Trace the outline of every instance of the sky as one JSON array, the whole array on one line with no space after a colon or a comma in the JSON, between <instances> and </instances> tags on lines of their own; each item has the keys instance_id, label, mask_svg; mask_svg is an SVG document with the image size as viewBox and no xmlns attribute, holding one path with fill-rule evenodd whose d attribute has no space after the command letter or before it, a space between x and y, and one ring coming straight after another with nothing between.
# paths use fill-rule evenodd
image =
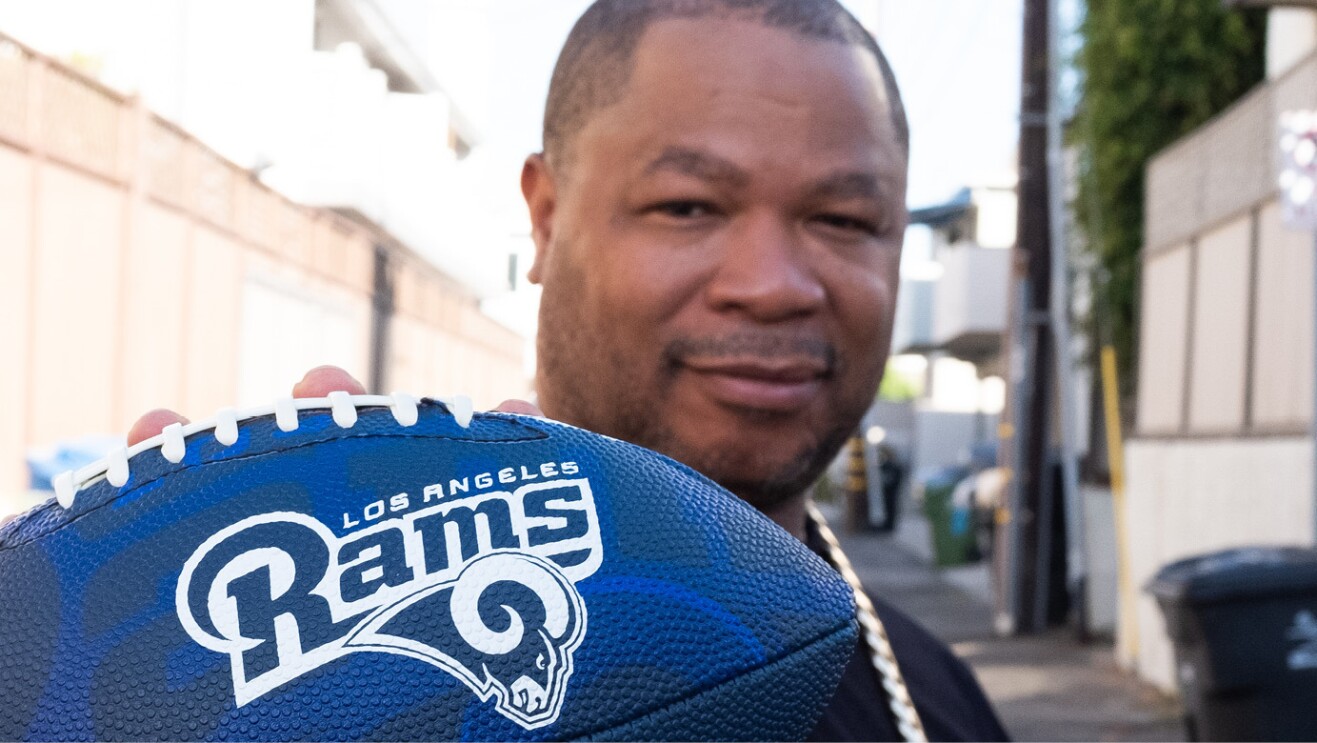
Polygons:
<instances>
[{"instance_id":1,"label":"sky","mask_svg":"<svg viewBox=\"0 0 1317 743\"><path fill-rule=\"evenodd\" d=\"M1020 62L1021 0L845 0L857 16L876 25L879 39L896 73L911 120L912 152L909 203L916 207L947 201L962 186L1009 180L1014 169L1018 125ZM457 50L465 43L485 50L465 53L466 58L486 54L485 65L447 66L456 98L471 101L475 119L481 123L487 157L498 163L496 178L515 186L515 174L524 155L539 148L543 103L553 62L574 20L589 4L589 0L498 0L447 0L448 9L464 22L449 24L450 28L462 27L464 38L438 47ZM472 27L483 27L484 33L470 33ZM475 70L463 79L463 70Z\"/></svg>"},{"instance_id":2,"label":"sky","mask_svg":"<svg viewBox=\"0 0 1317 743\"><path fill-rule=\"evenodd\" d=\"M962 186L1011 178L1015 168L1021 69L1021 1L1013 0L880 0L878 37L896 72L911 122L912 142L910 204L916 208L948 199Z\"/></svg>"}]
</instances>

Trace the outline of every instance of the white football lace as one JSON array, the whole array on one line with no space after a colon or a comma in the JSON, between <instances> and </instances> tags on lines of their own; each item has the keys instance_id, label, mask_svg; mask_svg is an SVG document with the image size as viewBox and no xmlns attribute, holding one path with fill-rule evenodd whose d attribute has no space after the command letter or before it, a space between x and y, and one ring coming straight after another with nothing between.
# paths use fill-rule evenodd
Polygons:
<instances>
[{"instance_id":1,"label":"white football lace","mask_svg":"<svg viewBox=\"0 0 1317 743\"><path fill-rule=\"evenodd\" d=\"M829 561L850 586L855 596L857 615L871 662L879 676L898 730L905 741L926 743L928 739L921 720L899 667L886 630L853 567L842 549L839 541L813 502L807 502L807 513L827 547Z\"/></svg>"},{"instance_id":2,"label":"white football lace","mask_svg":"<svg viewBox=\"0 0 1317 743\"><path fill-rule=\"evenodd\" d=\"M162 456L171 463L181 462L186 453L186 437L213 429L215 440L226 447L238 441L240 422L273 414L278 428L286 433L298 430L300 411L330 409L335 424L344 429L351 429L358 420L358 408L388 407L397 423L404 428L415 425L419 418L417 397L404 393L385 395L351 395L345 392L333 392L323 398L282 398L270 405L241 410L225 409L209 419L187 424L175 423L165 427L160 434L132 446L116 449L103 459L76 470L62 473L52 480L58 503L67 510L73 506L77 493L103 477L112 486L121 487L128 482L130 460L142 452L158 448ZM462 428L469 428L474 414L472 401L466 396L431 398L443 404Z\"/></svg>"}]
</instances>

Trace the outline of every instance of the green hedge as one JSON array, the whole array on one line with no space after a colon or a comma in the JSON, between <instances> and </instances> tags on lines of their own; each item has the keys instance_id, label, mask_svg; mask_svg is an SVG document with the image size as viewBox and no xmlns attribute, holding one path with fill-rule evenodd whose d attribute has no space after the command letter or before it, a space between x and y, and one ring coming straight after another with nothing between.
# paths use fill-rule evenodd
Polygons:
<instances>
[{"instance_id":1,"label":"green hedge","mask_svg":"<svg viewBox=\"0 0 1317 743\"><path fill-rule=\"evenodd\" d=\"M1221 0L1089 0L1081 32L1084 40L1076 61L1082 77L1082 100L1070 136L1081 148L1081 168L1077 215L1098 266L1095 313L1088 326L1104 342L1113 341L1119 356L1123 395L1128 402L1135 387L1139 254L1143 236L1144 169L1151 156L1228 106L1264 78L1266 15L1263 9L1227 10Z\"/></svg>"}]
</instances>

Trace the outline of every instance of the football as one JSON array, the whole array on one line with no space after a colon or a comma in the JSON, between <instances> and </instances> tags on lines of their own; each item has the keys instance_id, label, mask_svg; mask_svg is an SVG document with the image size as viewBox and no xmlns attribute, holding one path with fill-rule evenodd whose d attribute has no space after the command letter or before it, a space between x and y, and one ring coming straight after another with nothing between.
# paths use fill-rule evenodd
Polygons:
<instances>
[{"instance_id":1,"label":"football","mask_svg":"<svg viewBox=\"0 0 1317 743\"><path fill-rule=\"evenodd\" d=\"M853 596L845 582L808 549L744 502L694 471L649 450L548 420L500 413L473 414L469 400L335 394L323 399L285 399L262 409L223 412L210 420L168 427L158 436L56 480L56 498L0 527L0 739L468 740L577 739L779 740L804 738L822 711L856 645Z\"/></svg>"}]
</instances>

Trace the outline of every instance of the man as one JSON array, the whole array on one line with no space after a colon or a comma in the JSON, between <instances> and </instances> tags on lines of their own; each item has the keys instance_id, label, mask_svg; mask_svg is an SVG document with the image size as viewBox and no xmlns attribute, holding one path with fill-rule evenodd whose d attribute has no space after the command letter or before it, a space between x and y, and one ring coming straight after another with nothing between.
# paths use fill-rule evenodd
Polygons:
<instances>
[{"instance_id":1,"label":"man","mask_svg":"<svg viewBox=\"0 0 1317 743\"><path fill-rule=\"evenodd\" d=\"M721 483L818 551L827 552L819 534L807 530L807 490L855 427L874 396L887 357L904 229L908 133L895 82L873 38L834 0L599 0L578 20L555 69L545 116L544 153L528 158L521 176L537 251L530 279L543 285L537 389L544 415L668 453ZM944 646L889 606L877 605L928 736L935 739L1002 739L1005 734L970 672ZM899 739L864 640L813 737L820 739ZM294 394L312 396L361 386L338 369L318 369L300 383ZM158 410L139 421L130 438L142 439L178 417ZM499 410L535 413L528 403L508 402Z\"/></svg>"}]
</instances>

